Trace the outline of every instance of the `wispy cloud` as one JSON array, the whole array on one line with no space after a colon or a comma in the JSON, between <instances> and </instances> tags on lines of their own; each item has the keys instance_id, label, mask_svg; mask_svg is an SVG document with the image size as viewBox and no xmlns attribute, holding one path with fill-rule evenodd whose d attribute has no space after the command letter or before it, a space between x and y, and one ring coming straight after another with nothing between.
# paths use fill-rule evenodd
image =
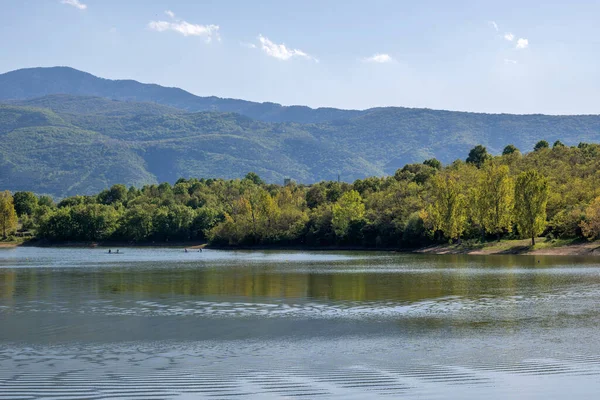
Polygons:
<instances>
[{"instance_id":1,"label":"wispy cloud","mask_svg":"<svg viewBox=\"0 0 600 400\"><path fill-rule=\"evenodd\" d=\"M240 44L243 48L244 47L252 49L258 48L257 47L254 43L240 42Z\"/></svg>"},{"instance_id":2,"label":"wispy cloud","mask_svg":"<svg viewBox=\"0 0 600 400\"><path fill-rule=\"evenodd\" d=\"M504 39L508 41L513 41L514 39L514 35L512 33L508 32L504 34Z\"/></svg>"},{"instance_id":3,"label":"wispy cloud","mask_svg":"<svg viewBox=\"0 0 600 400\"><path fill-rule=\"evenodd\" d=\"M370 57L364 58L363 59L364 62L381 63L387 63L392 62L394 61L392 57L388 54L382 53L378 53Z\"/></svg>"},{"instance_id":4,"label":"wispy cloud","mask_svg":"<svg viewBox=\"0 0 600 400\"><path fill-rule=\"evenodd\" d=\"M207 25L193 24L186 21L175 18L175 15L172 11L168 10L164 12L173 20L171 21L150 21L148 25L149 29L159 32L172 31L176 32L184 36L194 36L205 37L206 42L211 42L213 39L220 40L219 29L220 29L218 25Z\"/></svg>"},{"instance_id":5,"label":"wispy cloud","mask_svg":"<svg viewBox=\"0 0 600 400\"><path fill-rule=\"evenodd\" d=\"M496 22L494 21L488 21L488 25L495 29L496 32L500 31L499 30L499 28Z\"/></svg>"},{"instance_id":6,"label":"wispy cloud","mask_svg":"<svg viewBox=\"0 0 600 400\"><path fill-rule=\"evenodd\" d=\"M519 38L517 41L516 48L519 49L525 49L529 46L529 42L528 39L523 38Z\"/></svg>"},{"instance_id":7,"label":"wispy cloud","mask_svg":"<svg viewBox=\"0 0 600 400\"><path fill-rule=\"evenodd\" d=\"M80 10L84 10L87 9L87 5L82 3L78 0L61 0L61 3L64 4L72 6Z\"/></svg>"},{"instance_id":8,"label":"wispy cloud","mask_svg":"<svg viewBox=\"0 0 600 400\"><path fill-rule=\"evenodd\" d=\"M514 65L518 63L517 60L509 59L504 59L504 64L510 65Z\"/></svg>"},{"instance_id":9,"label":"wispy cloud","mask_svg":"<svg viewBox=\"0 0 600 400\"><path fill-rule=\"evenodd\" d=\"M309 59L318 62L318 59L312 56L301 50L288 48L285 44L277 44L262 35L259 35L258 38L261 46L261 50L268 55L277 59L282 60L288 60L292 58L300 58Z\"/></svg>"}]
</instances>

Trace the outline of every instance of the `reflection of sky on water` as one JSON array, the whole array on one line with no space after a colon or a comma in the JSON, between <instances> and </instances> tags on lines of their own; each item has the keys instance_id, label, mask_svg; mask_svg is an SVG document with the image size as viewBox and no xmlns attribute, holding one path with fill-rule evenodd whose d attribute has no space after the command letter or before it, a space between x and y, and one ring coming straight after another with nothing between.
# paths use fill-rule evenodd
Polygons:
<instances>
[{"instance_id":1,"label":"reflection of sky on water","mask_svg":"<svg viewBox=\"0 0 600 400\"><path fill-rule=\"evenodd\" d=\"M0 398L108 398L127 394L145 398L287 398L301 396L308 398L448 398L557 398L589 396L600 391L600 339L596 332L600 322L600 272L593 259L580 257L464 256L431 256L387 253L263 252L206 251L202 253L184 253L182 249L122 249L123 254L109 256L104 249L52 249L18 248L0 252Z\"/></svg>"}]
</instances>

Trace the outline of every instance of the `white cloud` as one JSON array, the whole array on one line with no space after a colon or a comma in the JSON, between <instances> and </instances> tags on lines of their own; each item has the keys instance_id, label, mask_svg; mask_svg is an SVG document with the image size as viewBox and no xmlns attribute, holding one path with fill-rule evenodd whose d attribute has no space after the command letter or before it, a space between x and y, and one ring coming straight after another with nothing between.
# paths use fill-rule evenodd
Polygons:
<instances>
[{"instance_id":1,"label":"white cloud","mask_svg":"<svg viewBox=\"0 0 600 400\"><path fill-rule=\"evenodd\" d=\"M511 64L513 65L519 63L515 60L509 59L504 59L504 63L507 64Z\"/></svg>"},{"instance_id":2,"label":"white cloud","mask_svg":"<svg viewBox=\"0 0 600 400\"><path fill-rule=\"evenodd\" d=\"M198 36L205 37L206 42L211 42L213 38L220 41L219 29L220 29L218 25L207 25L193 24L183 20L175 19L175 15L172 11L168 10L165 13L174 20L173 22L167 21L153 21L149 22L148 27L150 29L159 32L172 31L177 32L185 36Z\"/></svg>"},{"instance_id":3,"label":"white cloud","mask_svg":"<svg viewBox=\"0 0 600 400\"><path fill-rule=\"evenodd\" d=\"M285 46L285 44L277 44L265 37L259 34L258 38L261 44L261 49L268 55L272 57L276 58L280 60L288 60L294 57L298 57L313 60L316 62L319 60L313 57L301 50L297 49L291 49Z\"/></svg>"},{"instance_id":4,"label":"white cloud","mask_svg":"<svg viewBox=\"0 0 600 400\"><path fill-rule=\"evenodd\" d=\"M392 57L390 56L391 55L378 53L374 55L363 59L364 62L387 63L392 62L394 61Z\"/></svg>"},{"instance_id":5,"label":"white cloud","mask_svg":"<svg viewBox=\"0 0 600 400\"><path fill-rule=\"evenodd\" d=\"M514 35L512 33L508 32L504 34L504 39L508 41L513 41L514 39Z\"/></svg>"},{"instance_id":6,"label":"white cloud","mask_svg":"<svg viewBox=\"0 0 600 400\"><path fill-rule=\"evenodd\" d=\"M519 49L523 49L527 48L529 44L528 39L520 38L517 41L516 48Z\"/></svg>"},{"instance_id":7,"label":"white cloud","mask_svg":"<svg viewBox=\"0 0 600 400\"><path fill-rule=\"evenodd\" d=\"M61 0L61 3L64 4L72 6L79 9L80 10L85 10L87 7L87 5L82 3L78 0Z\"/></svg>"},{"instance_id":8,"label":"white cloud","mask_svg":"<svg viewBox=\"0 0 600 400\"><path fill-rule=\"evenodd\" d=\"M253 43L240 42L240 44L243 48L244 47L252 49L254 49L258 47Z\"/></svg>"},{"instance_id":9,"label":"white cloud","mask_svg":"<svg viewBox=\"0 0 600 400\"><path fill-rule=\"evenodd\" d=\"M488 24L492 27L498 32L499 30L499 28L496 22L494 21L489 21Z\"/></svg>"}]
</instances>

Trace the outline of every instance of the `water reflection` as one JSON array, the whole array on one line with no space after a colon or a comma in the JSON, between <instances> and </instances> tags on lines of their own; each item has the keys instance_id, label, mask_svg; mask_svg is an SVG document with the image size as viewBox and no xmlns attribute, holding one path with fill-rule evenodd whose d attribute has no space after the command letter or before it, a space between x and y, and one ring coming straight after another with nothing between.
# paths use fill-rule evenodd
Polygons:
<instances>
[{"instance_id":1,"label":"water reflection","mask_svg":"<svg viewBox=\"0 0 600 400\"><path fill-rule=\"evenodd\" d=\"M417 302L448 297L477 298L513 297L520 295L548 294L579 284L594 285L600 283L600 274L585 265L562 265L545 269L546 264L528 263L526 259L518 265L512 257L505 257L506 265L498 269L499 259L468 259L456 257L429 259L403 256L382 258L378 260L296 264L276 262L247 264L232 261L214 266L208 266L191 262L155 263L142 262L123 265L69 267L65 268L0 268L0 299L71 298L95 296L101 299L110 299L116 294L127 295L203 297L208 296L227 296L253 298L307 299L329 301L380 301Z\"/></svg>"},{"instance_id":2,"label":"water reflection","mask_svg":"<svg viewBox=\"0 0 600 400\"><path fill-rule=\"evenodd\" d=\"M187 254L175 249L127 249L117 258L97 249L22 249L0 252L0 398L80 398L101 399L128 395L143 398L287 398L299 396L310 398L442 398L453 392L455 398L562 398L575 395L589 398L600 389L600 338L596 332L600 321L600 273L593 258L427 256L378 253L227 252L207 251L201 254Z\"/></svg>"}]
</instances>

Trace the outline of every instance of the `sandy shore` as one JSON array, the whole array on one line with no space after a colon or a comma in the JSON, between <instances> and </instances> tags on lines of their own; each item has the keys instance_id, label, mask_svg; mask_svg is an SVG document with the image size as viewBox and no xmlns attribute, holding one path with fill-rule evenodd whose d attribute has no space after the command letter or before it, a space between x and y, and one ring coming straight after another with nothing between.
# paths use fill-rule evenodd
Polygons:
<instances>
[{"instance_id":1,"label":"sandy shore","mask_svg":"<svg viewBox=\"0 0 600 400\"><path fill-rule=\"evenodd\" d=\"M521 255L553 255L557 256L566 255L600 255L600 241L588 242L546 242L543 238L539 238L534 247L531 247L530 240L516 240L496 242L491 242L472 246L451 244L431 246L417 250L414 252L426 254L458 254L481 255L506 254Z\"/></svg>"}]
</instances>

